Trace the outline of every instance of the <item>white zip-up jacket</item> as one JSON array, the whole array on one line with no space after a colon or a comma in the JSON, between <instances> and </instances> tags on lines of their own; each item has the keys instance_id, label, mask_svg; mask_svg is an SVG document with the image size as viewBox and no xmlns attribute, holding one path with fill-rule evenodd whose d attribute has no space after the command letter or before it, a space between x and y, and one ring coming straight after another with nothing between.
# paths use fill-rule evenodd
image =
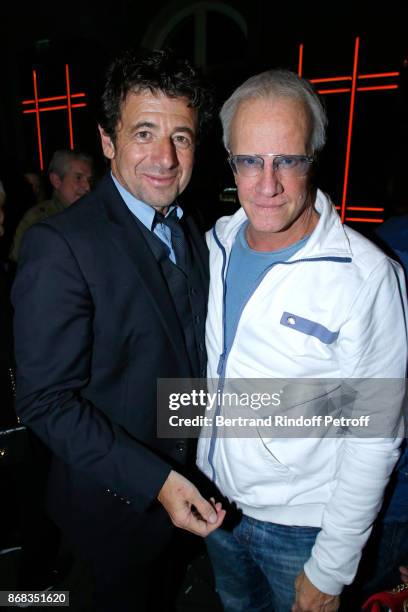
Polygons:
<instances>
[{"instance_id":1,"label":"white zip-up jacket","mask_svg":"<svg viewBox=\"0 0 408 612\"><path fill-rule=\"evenodd\" d=\"M315 207L321 218L306 244L286 262L271 267L243 308L232 345L227 355L224 346L225 277L231 249L239 227L247 218L242 208L234 216L221 218L208 235L211 277L206 335L209 379L217 380L220 390L225 379L262 378L405 379L407 359L406 294L402 268L356 231L342 225L334 207L325 194L317 191ZM322 527L304 570L310 581L323 592L336 595L354 579L363 548L381 504L383 492L399 453L400 434L386 437L346 437L262 438L218 437L214 427L211 436L206 433L199 439L197 463L200 468L243 513L256 519L289 525ZM402 407L402 393L398 393L383 407L387 412L387 423L398 423Z\"/></svg>"}]
</instances>

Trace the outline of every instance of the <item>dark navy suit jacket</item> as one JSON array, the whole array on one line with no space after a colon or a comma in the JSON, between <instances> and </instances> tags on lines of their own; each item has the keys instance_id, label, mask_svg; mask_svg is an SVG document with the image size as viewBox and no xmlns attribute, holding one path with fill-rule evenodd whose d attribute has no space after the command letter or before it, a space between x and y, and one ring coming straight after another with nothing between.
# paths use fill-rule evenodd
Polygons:
<instances>
[{"instance_id":1,"label":"dark navy suit jacket","mask_svg":"<svg viewBox=\"0 0 408 612\"><path fill-rule=\"evenodd\" d=\"M18 272L13 291L17 372L17 410L21 418L52 450L55 457L49 487L49 506L54 520L74 538L92 546L116 524L141 524L140 531L146 531L146 522L164 511L155 500L172 467L185 461L186 445L180 440L158 439L156 435L156 379L199 376L203 373L191 371L181 326L162 272L133 216L124 203L110 177L105 177L95 190L63 213L50 218L30 229L24 238ZM184 228L189 240L194 263L199 269L202 282L197 289L201 300L206 300L208 283L207 252L203 238L192 221L185 217ZM160 538L160 530L153 531Z\"/></svg>"}]
</instances>

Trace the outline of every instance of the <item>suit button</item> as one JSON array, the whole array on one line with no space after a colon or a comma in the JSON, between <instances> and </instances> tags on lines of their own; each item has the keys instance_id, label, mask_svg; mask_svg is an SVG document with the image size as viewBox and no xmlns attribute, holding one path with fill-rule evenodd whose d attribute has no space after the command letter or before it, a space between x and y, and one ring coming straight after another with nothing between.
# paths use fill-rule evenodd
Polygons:
<instances>
[{"instance_id":1,"label":"suit button","mask_svg":"<svg viewBox=\"0 0 408 612\"><path fill-rule=\"evenodd\" d=\"M202 352L204 351L204 346L203 342L200 342L198 346L199 347L199 351Z\"/></svg>"},{"instance_id":2,"label":"suit button","mask_svg":"<svg viewBox=\"0 0 408 612\"><path fill-rule=\"evenodd\" d=\"M196 324L199 324L201 320L201 317L199 315L195 315L194 319Z\"/></svg>"},{"instance_id":3,"label":"suit button","mask_svg":"<svg viewBox=\"0 0 408 612\"><path fill-rule=\"evenodd\" d=\"M201 377L204 378L206 377L206 370L204 369L202 369L200 373Z\"/></svg>"},{"instance_id":4,"label":"suit button","mask_svg":"<svg viewBox=\"0 0 408 612\"><path fill-rule=\"evenodd\" d=\"M186 449L185 444L184 442L180 442L176 444L176 450L180 453L184 453Z\"/></svg>"},{"instance_id":5,"label":"suit button","mask_svg":"<svg viewBox=\"0 0 408 612\"><path fill-rule=\"evenodd\" d=\"M190 294L191 296L195 296L196 294L197 293L195 288L191 287L190 290Z\"/></svg>"}]
</instances>

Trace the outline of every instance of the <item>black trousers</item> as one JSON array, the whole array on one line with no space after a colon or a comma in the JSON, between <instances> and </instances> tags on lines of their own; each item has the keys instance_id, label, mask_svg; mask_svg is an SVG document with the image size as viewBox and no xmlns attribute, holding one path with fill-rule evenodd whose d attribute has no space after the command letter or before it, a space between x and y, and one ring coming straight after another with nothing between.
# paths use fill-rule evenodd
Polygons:
<instances>
[{"instance_id":1,"label":"black trousers","mask_svg":"<svg viewBox=\"0 0 408 612\"><path fill-rule=\"evenodd\" d=\"M83 576L82 583L76 588L82 588L91 593L92 607L80 608L97 612L158 612L171 612L175 607L175 602L190 559L189 550L193 550L194 545L185 544L186 537L173 527L164 509L158 505L148 520L135 521L132 526L127 519L123 524L107 526L101 532L101 538L97 538L95 528L82 540L75 534L65 532L63 541L65 550L72 551L74 562L82 566ZM73 592L71 598L82 599Z\"/></svg>"}]
</instances>

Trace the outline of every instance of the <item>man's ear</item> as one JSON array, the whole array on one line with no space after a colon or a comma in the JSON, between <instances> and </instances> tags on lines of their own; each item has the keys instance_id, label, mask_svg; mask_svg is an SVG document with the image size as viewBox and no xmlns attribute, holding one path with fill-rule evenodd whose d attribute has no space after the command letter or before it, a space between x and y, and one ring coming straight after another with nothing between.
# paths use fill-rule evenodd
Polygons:
<instances>
[{"instance_id":1,"label":"man's ear","mask_svg":"<svg viewBox=\"0 0 408 612\"><path fill-rule=\"evenodd\" d=\"M105 157L111 160L115 157L115 150L114 145L110 137L100 125L98 125L98 129L100 134L102 147Z\"/></svg>"},{"instance_id":2,"label":"man's ear","mask_svg":"<svg viewBox=\"0 0 408 612\"><path fill-rule=\"evenodd\" d=\"M61 187L62 181L62 180L59 176L59 175L54 172L51 172L49 175L49 179L54 189L57 190Z\"/></svg>"}]
</instances>

